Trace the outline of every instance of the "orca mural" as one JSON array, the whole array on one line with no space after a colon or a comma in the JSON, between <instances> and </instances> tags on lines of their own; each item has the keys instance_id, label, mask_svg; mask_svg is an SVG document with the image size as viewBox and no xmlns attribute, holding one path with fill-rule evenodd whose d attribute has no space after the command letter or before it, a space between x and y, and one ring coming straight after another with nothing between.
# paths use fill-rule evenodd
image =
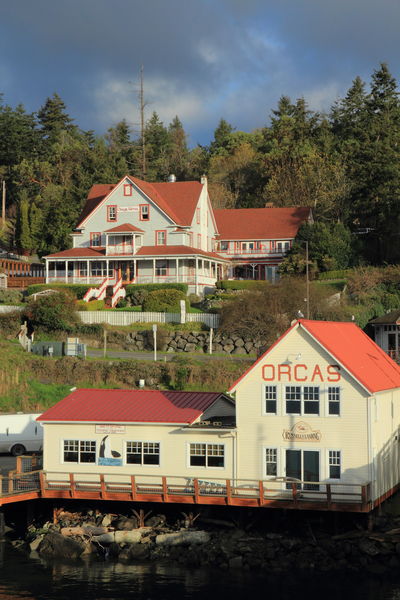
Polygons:
<instances>
[{"instance_id":1,"label":"orca mural","mask_svg":"<svg viewBox=\"0 0 400 600\"><path fill-rule=\"evenodd\" d=\"M122 460L120 452L111 449L111 443L109 435L105 435L100 444L98 464L106 466L122 466Z\"/></svg>"}]
</instances>

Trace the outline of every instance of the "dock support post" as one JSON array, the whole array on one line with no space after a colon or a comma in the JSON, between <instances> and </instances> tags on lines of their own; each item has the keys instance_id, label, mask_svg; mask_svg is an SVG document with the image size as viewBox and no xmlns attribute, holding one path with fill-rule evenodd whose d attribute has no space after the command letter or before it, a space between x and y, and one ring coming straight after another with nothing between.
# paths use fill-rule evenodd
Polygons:
<instances>
[{"instance_id":1,"label":"dock support post","mask_svg":"<svg viewBox=\"0 0 400 600\"><path fill-rule=\"evenodd\" d=\"M0 541L4 540L5 538L5 519L4 514L1 510L0 513Z\"/></svg>"}]
</instances>

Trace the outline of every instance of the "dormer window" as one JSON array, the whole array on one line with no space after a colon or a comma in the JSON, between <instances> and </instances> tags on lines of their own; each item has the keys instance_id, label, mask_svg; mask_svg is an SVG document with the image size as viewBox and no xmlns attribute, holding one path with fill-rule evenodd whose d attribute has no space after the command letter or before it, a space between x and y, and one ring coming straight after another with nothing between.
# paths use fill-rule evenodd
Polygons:
<instances>
[{"instance_id":1,"label":"dormer window","mask_svg":"<svg viewBox=\"0 0 400 600\"><path fill-rule=\"evenodd\" d=\"M150 218L150 208L149 204L142 204L139 206L140 210L140 214L139 212L140 217L140 221L148 221Z\"/></svg>"},{"instance_id":2,"label":"dormer window","mask_svg":"<svg viewBox=\"0 0 400 600\"><path fill-rule=\"evenodd\" d=\"M115 205L108 205L107 208L107 221L109 222L113 222L117 221L117 206Z\"/></svg>"},{"instance_id":3,"label":"dormer window","mask_svg":"<svg viewBox=\"0 0 400 600\"><path fill-rule=\"evenodd\" d=\"M124 184L124 196L132 196L132 186L129 184Z\"/></svg>"},{"instance_id":4,"label":"dormer window","mask_svg":"<svg viewBox=\"0 0 400 600\"><path fill-rule=\"evenodd\" d=\"M159 230L157 231L156 232L156 244L157 246L166 244L167 235L165 230Z\"/></svg>"}]
</instances>

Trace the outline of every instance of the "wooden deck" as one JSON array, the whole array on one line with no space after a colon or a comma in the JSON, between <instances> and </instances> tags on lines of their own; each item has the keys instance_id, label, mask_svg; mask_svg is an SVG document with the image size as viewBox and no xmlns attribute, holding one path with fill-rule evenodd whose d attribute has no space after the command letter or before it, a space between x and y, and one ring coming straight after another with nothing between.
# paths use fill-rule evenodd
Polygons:
<instances>
[{"instance_id":1,"label":"wooden deck","mask_svg":"<svg viewBox=\"0 0 400 600\"><path fill-rule=\"evenodd\" d=\"M322 482L308 482L256 481L244 480L236 481L217 479L202 480L160 476L127 476L119 480L110 475L47 473L43 471L35 471L27 473L14 473L0 480L0 506L21 501L44 498L65 500L74 499L169 503L274 508L321 511L368 512L374 508L370 498L370 484L337 484Z\"/></svg>"}]
</instances>

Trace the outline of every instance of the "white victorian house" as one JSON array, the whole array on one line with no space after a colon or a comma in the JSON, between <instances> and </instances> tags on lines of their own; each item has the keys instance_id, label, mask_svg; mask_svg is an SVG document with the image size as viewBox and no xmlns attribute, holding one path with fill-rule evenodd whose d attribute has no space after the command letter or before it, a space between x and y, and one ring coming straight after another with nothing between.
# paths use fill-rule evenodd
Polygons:
<instances>
[{"instance_id":1,"label":"white victorian house","mask_svg":"<svg viewBox=\"0 0 400 600\"><path fill-rule=\"evenodd\" d=\"M72 233L73 247L44 257L46 265L46 282L100 284L107 278L110 283L162 283L181 282L189 285L189 292L201 293L214 287L217 280L229 278L262 279L275 280L275 271L287 251L291 246L301 224L312 219L311 212L308 207L213 210L208 192L206 176L201 181L150 183L126 175L115 185L104 184L92 186L77 226Z\"/></svg>"}]
</instances>

